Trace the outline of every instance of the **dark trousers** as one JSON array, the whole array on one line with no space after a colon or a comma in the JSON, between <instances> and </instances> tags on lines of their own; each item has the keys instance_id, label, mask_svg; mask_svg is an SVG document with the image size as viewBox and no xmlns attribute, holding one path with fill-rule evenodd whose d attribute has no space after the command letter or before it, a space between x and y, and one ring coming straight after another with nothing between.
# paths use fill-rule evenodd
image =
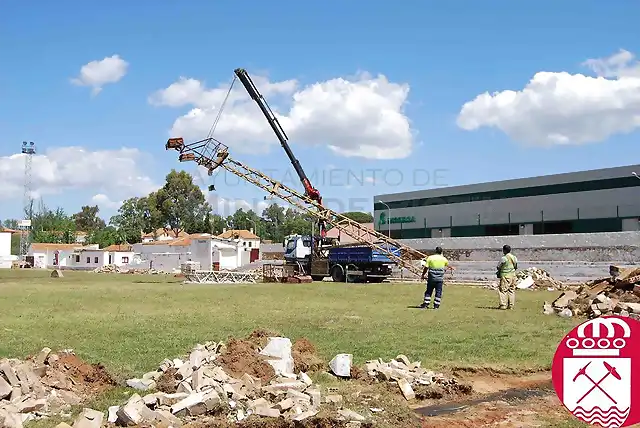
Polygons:
<instances>
[{"instance_id":1,"label":"dark trousers","mask_svg":"<svg viewBox=\"0 0 640 428\"><path fill-rule=\"evenodd\" d=\"M442 294L443 286L443 281L439 281L427 280L427 288L424 295L424 305L428 307L431 302L431 297L435 289L434 308L438 308L440 306Z\"/></svg>"}]
</instances>

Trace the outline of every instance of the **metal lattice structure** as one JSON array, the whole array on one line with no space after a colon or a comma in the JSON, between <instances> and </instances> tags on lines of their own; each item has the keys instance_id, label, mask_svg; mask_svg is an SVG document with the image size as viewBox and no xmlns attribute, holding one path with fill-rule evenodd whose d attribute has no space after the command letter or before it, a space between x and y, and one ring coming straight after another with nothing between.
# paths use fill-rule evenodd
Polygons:
<instances>
[{"instance_id":1,"label":"metal lattice structure","mask_svg":"<svg viewBox=\"0 0 640 428\"><path fill-rule=\"evenodd\" d=\"M219 271L210 271L196 270L186 273L185 274L185 283L192 283L207 284L218 283L222 284L227 283L231 284L250 283L258 283L262 278L261 273L249 272Z\"/></svg>"},{"instance_id":2,"label":"metal lattice structure","mask_svg":"<svg viewBox=\"0 0 640 428\"><path fill-rule=\"evenodd\" d=\"M266 175L261 172L229 157L228 147L211 137L193 143L185 144L183 138L169 138L165 146L166 150L174 149L179 152L179 162L193 161L207 169L210 176L216 168L220 167L266 191L266 192L283 200L320 220L324 220L326 224L334 226L344 234L384 254L400 266L420 276L423 270L411 261L427 257L423 253L385 235L369 228L339 213L333 211L321 205L304 194L285 185ZM400 255L395 254L400 250Z\"/></svg>"},{"instance_id":3,"label":"metal lattice structure","mask_svg":"<svg viewBox=\"0 0 640 428\"><path fill-rule=\"evenodd\" d=\"M34 142L22 141L21 153L25 155L25 168L23 202L23 207L24 219L19 222L20 238L20 256L22 260L25 260L29 250L31 234L31 226L33 205L32 190L32 160L33 156L36 152L36 147Z\"/></svg>"}]
</instances>

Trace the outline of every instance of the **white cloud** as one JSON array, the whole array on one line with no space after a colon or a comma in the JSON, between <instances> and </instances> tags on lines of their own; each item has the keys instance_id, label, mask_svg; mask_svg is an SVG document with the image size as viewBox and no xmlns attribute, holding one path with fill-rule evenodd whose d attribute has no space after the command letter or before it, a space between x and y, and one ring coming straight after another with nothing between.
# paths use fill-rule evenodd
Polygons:
<instances>
[{"instance_id":1,"label":"white cloud","mask_svg":"<svg viewBox=\"0 0 640 428\"><path fill-rule=\"evenodd\" d=\"M487 92L464 104L457 119L458 126L466 130L474 130L484 127L498 128L514 140L532 145L581 144L600 142L616 134L630 133L640 127L640 62L634 60L634 55L622 50L611 57L587 60L584 64L595 73L596 77L564 72L538 72L521 91L507 90L491 94Z\"/></svg>"},{"instance_id":2,"label":"white cloud","mask_svg":"<svg viewBox=\"0 0 640 428\"><path fill-rule=\"evenodd\" d=\"M118 82L126 75L129 64L118 55L114 55L110 57L106 57L100 61L96 60L90 62L82 66L78 77L71 79L72 83L79 86L88 86L92 87L92 95L97 95L105 84Z\"/></svg>"},{"instance_id":3,"label":"white cloud","mask_svg":"<svg viewBox=\"0 0 640 428\"><path fill-rule=\"evenodd\" d=\"M101 208L106 208L116 210L122 205L123 201L113 201L106 195L101 193L94 195L91 199L92 203L99 206Z\"/></svg>"},{"instance_id":4,"label":"white cloud","mask_svg":"<svg viewBox=\"0 0 640 428\"><path fill-rule=\"evenodd\" d=\"M106 208L113 208L115 201L135 196L143 196L160 187L153 180L142 172L139 167L143 154L136 149L126 148L115 150L107 150L91 151L81 147L71 147L52 148L44 154L34 155L32 161L32 197L37 198L44 195L51 195L82 190L89 190L97 193L91 200ZM24 155L18 154L9 156L0 157L0 180L3 184L3 190L0 194L0 200L8 200L22 197L24 182L25 164Z\"/></svg>"},{"instance_id":5,"label":"white cloud","mask_svg":"<svg viewBox=\"0 0 640 428\"><path fill-rule=\"evenodd\" d=\"M364 72L352 79L338 78L309 85L303 88L294 80L271 82L263 76L252 76L252 80L270 105L292 143L326 147L337 155L375 159L407 158L411 153L414 142L414 132L404 110L409 91L409 85L390 82L385 76L372 77ZM170 132L171 136L181 136L189 140L203 139L208 135L228 90L228 83L209 90L201 81L183 77L165 89L157 91L148 98L151 105L175 107L192 106L190 111L176 120ZM279 144L268 123L255 102L249 98L241 82L237 81L230 95L213 136L235 150L247 153L266 153L272 145Z\"/></svg>"}]
</instances>

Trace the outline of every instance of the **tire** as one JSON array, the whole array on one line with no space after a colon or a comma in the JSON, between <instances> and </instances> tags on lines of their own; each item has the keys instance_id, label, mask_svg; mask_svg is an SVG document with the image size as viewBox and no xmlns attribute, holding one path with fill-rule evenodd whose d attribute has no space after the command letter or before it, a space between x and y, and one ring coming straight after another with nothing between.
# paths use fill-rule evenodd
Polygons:
<instances>
[{"instance_id":1,"label":"tire","mask_svg":"<svg viewBox=\"0 0 640 428\"><path fill-rule=\"evenodd\" d=\"M342 266L338 265L334 265L331 270L331 276L334 282L345 282L345 275Z\"/></svg>"},{"instance_id":2,"label":"tire","mask_svg":"<svg viewBox=\"0 0 640 428\"><path fill-rule=\"evenodd\" d=\"M312 275L313 282L314 281L321 281L326 277L323 275Z\"/></svg>"}]
</instances>

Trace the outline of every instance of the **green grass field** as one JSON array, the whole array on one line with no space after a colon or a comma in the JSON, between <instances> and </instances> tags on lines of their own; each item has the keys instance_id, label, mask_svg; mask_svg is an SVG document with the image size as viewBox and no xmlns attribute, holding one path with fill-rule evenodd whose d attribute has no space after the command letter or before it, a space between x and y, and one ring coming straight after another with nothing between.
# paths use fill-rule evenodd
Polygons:
<instances>
[{"instance_id":1,"label":"green grass field","mask_svg":"<svg viewBox=\"0 0 640 428\"><path fill-rule=\"evenodd\" d=\"M306 284L183 285L177 278L164 276L114 275L74 272L65 272L65 278L51 279L47 272L31 271L5 271L0 274L0 356L24 356L48 346L53 349L72 348L88 361L104 363L113 373L128 376L156 368L161 359L184 354L195 344L210 340L225 340L230 336L242 337L256 329L276 331L293 339L305 337L315 343L322 357L330 358L337 353L352 353L357 364L378 357L389 359L402 352L428 366L494 365L518 369L549 367L558 342L577 321L541 314L543 300L551 300L559 293L542 291L522 291L517 294L517 308L511 312L494 310L497 300L496 291L468 286L445 286L442 308L438 311L409 308L420 303L424 287L420 284L376 284L372 285L320 283Z\"/></svg>"},{"instance_id":2,"label":"green grass field","mask_svg":"<svg viewBox=\"0 0 640 428\"><path fill-rule=\"evenodd\" d=\"M274 331L293 339L306 337L316 345L320 356L329 361L336 353L352 353L356 364L376 358L390 359L401 353L422 362L423 367L448 368L463 366L489 366L519 370L549 368L558 342L578 321L543 315L541 309L544 300L553 300L559 292L523 291L517 292L517 308L512 311L496 311L497 293L492 290L466 286L445 286L442 308L437 311L411 308L421 302L424 286L420 284L376 284L372 285L320 283L306 284L188 285L173 277L65 272L65 278L51 279L48 271L7 271L0 272L0 357L24 357L46 346L55 349L71 348L86 361L103 363L111 373L122 380L155 369L164 358L184 355L198 342L225 340L231 336L244 337L257 328Z\"/></svg>"}]
</instances>

